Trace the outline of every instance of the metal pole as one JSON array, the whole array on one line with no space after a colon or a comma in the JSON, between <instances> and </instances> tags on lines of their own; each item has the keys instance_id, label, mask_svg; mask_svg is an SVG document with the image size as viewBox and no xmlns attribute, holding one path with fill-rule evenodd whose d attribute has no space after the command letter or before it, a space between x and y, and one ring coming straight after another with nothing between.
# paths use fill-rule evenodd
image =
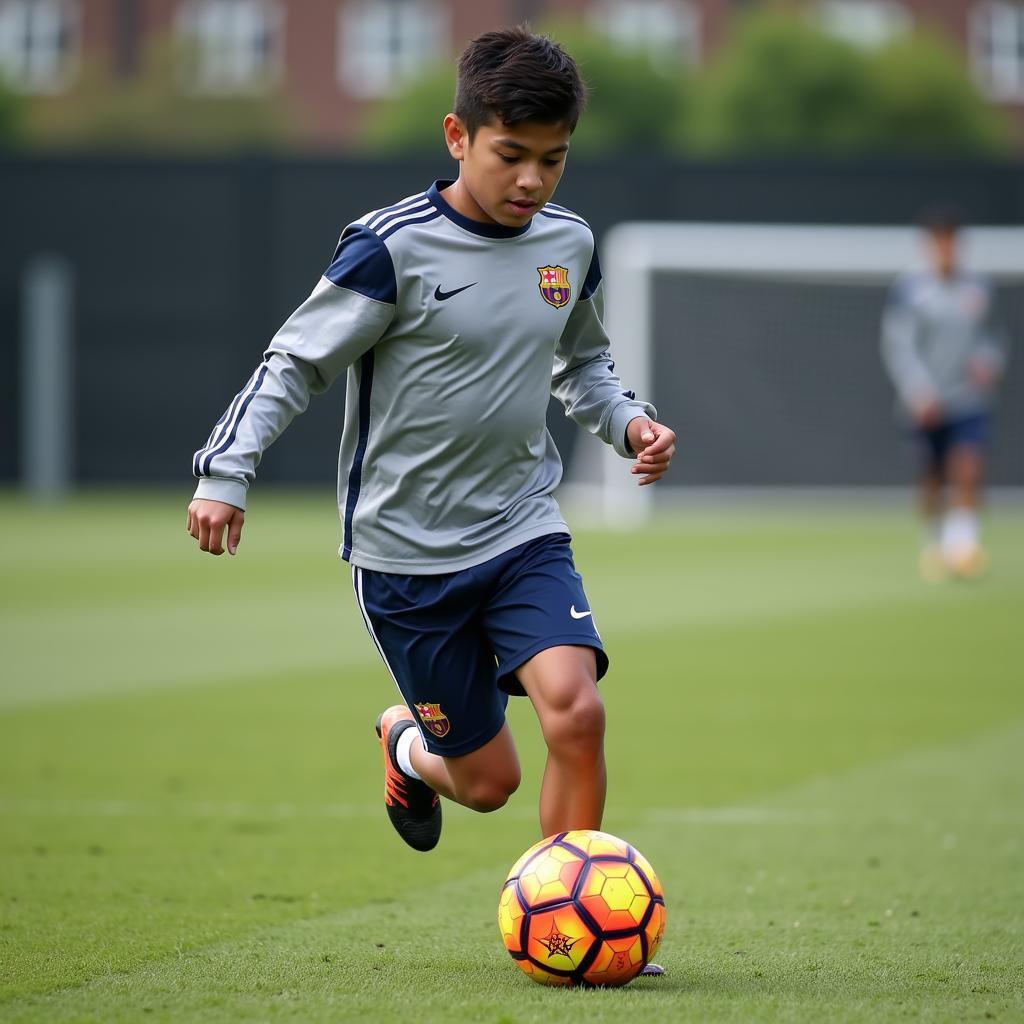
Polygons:
<instances>
[{"instance_id":1,"label":"metal pole","mask_svg":"<svg viewBox=\"0 0 1024 1024\"><path fill-rule=\"evenodd\" d=\"M604 247L606 267L607 308L605 319L617 372L626 388L634 390L639 398L649 401L653 398L653 369L652 262L643 233L621 225L609 231ZM649 521L654 513L651 487L639 487L636 478L628 472L629 463L609 448L605 448L601 465L601 506L605 523L609 527L629 529Z\"/></svg>"},{"instance_id":2,"label":"metal pole","mask_svg":"<svg viewBox=\"0 0 1024 1024\"><path fill-rule=\"evenodd\" d=\"M20 427L21 478L27 494L41 500L57 500L66 495L71 485L73 451L72 442L73 275L67 260L53 255L35 257L27 267L22 280Z\"/></svg>"}]
</instances>

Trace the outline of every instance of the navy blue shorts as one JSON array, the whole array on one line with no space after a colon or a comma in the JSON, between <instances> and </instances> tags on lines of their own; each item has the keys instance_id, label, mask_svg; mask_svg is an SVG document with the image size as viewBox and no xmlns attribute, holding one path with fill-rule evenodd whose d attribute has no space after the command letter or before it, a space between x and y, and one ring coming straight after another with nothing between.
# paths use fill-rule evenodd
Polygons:
<instances>
[{"instance_id":1,"label":"navy blue shorts","mask_svg":"<svg viewBox=\"0 0 1024 1024\"><path fill-rule=\"evenodd\" d=\"M926 464L933 470L942 470L950 453L955 447L968 446L983 449L987 446L989 433L990 416L984 412L940 422L936 427L928 429L918 429L916 433L920 442Z\"/></svg>"},{"instance_id":2,"label":"navy blue shorts","mask_svg":"<svg viewBox=\"0 0 1024 1024\"><path fill-rule=\"evenodd\" d=\"M431 575L403 575L353 568L353 585L368 629L404 699L417 718L426 748L447 758L468 754L490 741L502 728L509 694L524 695L514 671L542 650L561 645L591 646L597 654L598 678L604 675L609 664L575 565L568 535L555 533L527 542L481 564L459 572Z\"/></svg>"}]
</instances>

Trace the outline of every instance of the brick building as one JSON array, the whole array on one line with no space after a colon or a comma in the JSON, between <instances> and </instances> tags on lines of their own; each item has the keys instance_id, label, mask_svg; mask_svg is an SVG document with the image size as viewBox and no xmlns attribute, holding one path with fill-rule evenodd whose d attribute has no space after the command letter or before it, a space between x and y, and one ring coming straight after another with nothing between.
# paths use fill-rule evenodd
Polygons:
<instances>
[{"instance_id":1,"label":"brick building","mask_svg":"<svg viewBox=\"0 0 1024 1024\"><path fill-rule=\"evenodd\" d=\"M136 75L146 43L159 37L180 44L179 88L192 94L255 94L278 90L305 113L305 143L314 148L338 147L367 103L388 95L437 58L451 57L468 39L490 28L526 19L564 15L580 16L615 42L648 51L653 58L670 52L693 64L707 59L727 36L733 15L752 0L0 0L0 75L17 90L32 94L58 94L73 88L84 62L99 63L122 79ZM1008 105L1024 120L1024 0L795 0L834 33L865 47L877 46L916 24L931 26L955 40L980 88L996 103Z\"/></svg>"}]
</instances>

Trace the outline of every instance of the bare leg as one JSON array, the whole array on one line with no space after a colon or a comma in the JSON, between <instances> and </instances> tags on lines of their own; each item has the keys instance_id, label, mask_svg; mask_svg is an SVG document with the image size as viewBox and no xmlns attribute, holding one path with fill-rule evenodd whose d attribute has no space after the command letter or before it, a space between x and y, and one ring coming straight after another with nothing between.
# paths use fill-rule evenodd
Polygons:
<instances>
[{"instance_id":1,"label":"bare leg","mask_svg":"<svg viewBox=\"0 0 1024 1024\"><path fill-rule=\"evenodd\" d=\"M950 506L972 510L976 510L980 503L980 495L983 478L983 461L981 451L973 445L960 445L951 452L948 460L950 484Z\"/></svg>"},{"instance_id":2,"label":"bare leg","mask_svg":"<svg viewBox=\"0 0 1024 1024\"><path fill-rule=\"evenodd\" d=\"M430 787L448 799L478 811L491 811L503 806L518 787L521 776L518 757L507 722L495 737L481 748L463 757L445 758L427 751L419 742L414 742L410 750L410 759L417 772Z\"/></svg>"},{"instance_id":3,"label":"bare leg","mask_svg":"<svg viewBox=\"0 0 1024 1024\"><path fill-rule=\"evenodd\" d=\"M605 721L604 708L596 685L596 655L590 647L558 646L541 652L517 670L517 675L535 708L548 749L548 755L540 794L540 824L544 836L567 830L601 828L607 781L603 745Z\"/></svg>"},{"instance_id":4,"label":"bare leg","mask_svg":"<svg viewBox=\"0 0 1024 1024\"><path fill-rule=\"evenodd\" d=\"M931 466L924 473L920 479L918 489L918 498L920 511L929 529L933 529L940 520L943 510L943 473L939 468Z\"/></svg>"},{"instance_id":5,"label":"bare leg","mask_svg":"<svg viewBox=\"0 0 1024 1024\"><path fill-rule=\"evenodd\" d=\"M950 453L949 464L950 498L943 533L943 556L956 575L967 578L976 577L984 571L987 560L980 543L977 509L980 503L983 474L983 454L975 445L959 445Z\"/></svg>"}]
</instances>

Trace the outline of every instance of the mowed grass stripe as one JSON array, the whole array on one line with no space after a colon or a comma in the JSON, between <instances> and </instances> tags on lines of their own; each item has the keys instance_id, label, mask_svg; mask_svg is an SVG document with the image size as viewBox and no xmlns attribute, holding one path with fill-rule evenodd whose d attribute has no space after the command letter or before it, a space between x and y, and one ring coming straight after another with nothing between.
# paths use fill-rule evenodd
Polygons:
<instances>
[{"instance_id":1,"label":"mowed grass stripe","mask_svg":"<svg viewBox=\"0 0 1024 1024\"><path fill-rule=\"evenodd\" d=\"M222 607L186 605L120 608L93 608L61 614L47 611L6 615L3 630L9 656L4 686L0 691L0 709L40 703L179 687L244 682L253 676L334 667L340 675L352 666L374 663L379 659L346 594L325 593L320 601L263 590L260 597L234 600ZM868 608L874 612L886 607L956 608L963 597L950 591L935 595L915 584L889 594L870 587L828 595L794 589L791 580L784 593L773 597L746 577L735 601L717 604L709 597L701 607L682 607L672 599L650 611L623 608L621 592L589 588L600 617L602 634L611 638L624 632L657 634L671 627L681 635L710 629L729 630L741 624L798 618L808 620ZM275 616L271 631L253 636L250 622L267 614ZM74 673L67 670L68 649L76 651L79 660ZM209 620L216 619L216 631L203 630ZM651 580L645 588L649 594L658 584ZM693 580L694 590L709 593ZM750 600L751 592L760 595L756 604Z\"/></svg>"},{"instance_id":2,"label":"mowed grass stripe","mask_svg":"<svg viewBox=\"0 0 1024 1024\"><path fill-rule=\"evenodd\" d=\"M737 822L728 832L691 821L668 829L637 823L629 837L650 855L668 891L670 918L661 960L671 971L666 978L604 993L551 991L534 986L506 959L491 919L505 864L495 863L451 881L417 890L406 875L399 892L365 895L362 905L257 931L233 941L186 949L137 969L96 978L86 985L6 1003L5 1020L243 1019L481 1021L618 1021L625 1015L672 1020L878 1020L901 1016L942 1021L1012 1013L1020 994L1021 917L1020 824L1000 821L1005 793L1024 782L1018 751L1024 739L1021 725L774 794L763 807L801 809L807 816L845 811L825 829L796 821L772 831ZM945 800L937 800L933 779L944 784Z\"/></svg>"},{"instance_id":3,"label":"mowed grass stripe","mask_svg":"<svg viewBox=\"0 0 1024 1024\"><path fill-rule=\"evenodd\" d=\"M287 503L274 498L255 509L247 525L247 548L239 559L212 559L195 551L181 525L176 496L138 502L126 518L115 499L88 498L57 509L40 508L9 498L0 502L9 542L0 545L0 570L4 575L0 643L6 655L0 691L0 707L244 679L250 675L370 665L375 657L351 598L348 569L334 557L336 523L322 495ZM1018 510L1005 511L991 526L996 571L981 587L926 587L915 577L913 529L905 510L901 506L860 519L795 511L723 519L690 515L675 524L665 519L638 538L582 532L575 545L601 631L610 638L642 631L728 629L744 624L910 604L926 610L1015 601L1023 614L1024 552L1018 540L1024 519ZM109 520L117 515L124 529L118 539L110 535ZM25 556L38 551L38 565Z\"/></svg>"},{"instance_id":4,"label":"mowed grass stripe","mask_svg":"<svg viewBox=\"0 0 1024 1024\"><path fill-rule=\"evenodd\" d=\"M7 800L0 842L0 990L13 997L90 985L93 978L126 976L184 954L275 935L378 898L423 939L419 985L440 1020L451 971L466 975L450 992L468 1019L546 1019L547 1002L515 1018L523 990L500 988L498 1001L473 1002L472 989L491 992L491 969L473 978L483 934L493 928L491 882L532 839L542 748L529 707L520 700L510 710L525 769L524 785L505 812L488 817L449 813L442 852L421 858L398 846L386 822L314 815L326 806L370 807L379 798L380 769L371 722L395 693L354 615L344 570L333 560L334 526L314 502L260 509L245 560L210 559L188 549L180 523L164 540L162 503L141 504L121 539L107 535L112 502L55 511L60 527L44 537L32 518L0 548L0 567L31 562L9 555L14 539L48 541L42 574L67 604L36 608L53 674L26 686L64 686L60 700L7 708L0 716L0 798ZM857 809L831 792L836 779L923 746L948 743L1024 715L1021 516L995 517L991 527L994 573L979 585L926 588L914 576L915 531L905 508L865 517L745 516L667 523L630 535L581 534L574 545L614 661L607 683L611 784L606 825L644 848L695 910L681 939L707 987L733 994L744 977L757 1014L783 1012L792 989L804 1019L818 1014L799 972L874 977L882 955L892 989L911 992L910 1006L935 1019L960 1019L977 1005L943 1002L962 974L986 994L975 954L984 951L1003 994L1005 948L984 929L1005 926L1006 909L944 869L947 863L1012 898L1017 884L1004 860L1019 835L1012 774L980 801L931 766L899 800L870 802L892 787L883 770ZM876 893L889 867L911 867L933 896L936 933L900 932L921 978L906 973L903 952L875 947L861 933L902 921L898 904L863 922L857 892ZM169 1000L154 1009L167 1019L303 1016L304 1002L258 989L195 992L182 977L180 1013ZM828 991L830 1020L884 1006L876 1020L897 1013L868 986ZM851 903L815 902L794 884L810 874L820 892L831 860ZM68 809L102 802L157 808L145 816L36 813L62 803ZM741 977L734 969L750 942L788 953ZM303 664L307 653L349 641L367 660ZM123 609L126 577L138 596L136 619L105 622L104 609ZM821 800L776 804L780 796L822 777ZM428 895L466 877L451 915ZM8 630L3 690L26 645ZM311 1018L337 1019L326 975ZM181 806L236 807L237 816L180 817ZM126 693L94 693L110 681L115 649ZM912 810L930 803L942 833L925 830ZM107 1020L90 995L69 1018ZM93 638L74 633L75 608L92 614ZM987 760L953 767L983 785ZM286 980L296 963L283 948L273 970ZM816 960L805 962L801 941L813 924ZM36 1003L17 1003L30 1019L51 1019ZM351 624L324 611L328 602L351 612ZM973 835L986 842L993 859L979 861ZM138 997L121 1019L136 1019L146 1006ZM61 576L63 546L77 575ZM791 936L779 942L779 921L790 917ZM272 813L285 805L313 813Z\"/></svg>"}]
</instances>

